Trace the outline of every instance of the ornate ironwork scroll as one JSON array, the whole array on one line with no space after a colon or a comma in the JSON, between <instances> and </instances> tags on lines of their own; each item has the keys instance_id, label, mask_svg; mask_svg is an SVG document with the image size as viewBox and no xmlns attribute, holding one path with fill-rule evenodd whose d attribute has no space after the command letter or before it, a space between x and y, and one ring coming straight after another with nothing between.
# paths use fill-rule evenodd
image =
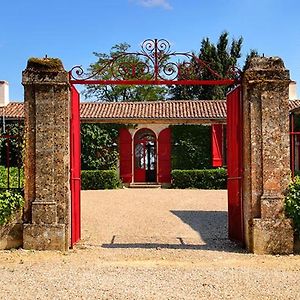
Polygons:
<instances>
[{"instance_id":1,"label":"ornate ironwork scroll","mask_svg":"<svg viewBox=\"0 0 300 300\"><path fill-rule=\"evenodd\" d=\"M190 52L172 52L170 43L164 39L147 39L141 45L141 50L138 52L123 52L109 59L104 60L99 64L99 68L90 73L85 72L81 66L75 66L69 71L71 83L114 84L206 84L231 84L237 81L240 77L240 71L235 67L231 68L228 74L228 78L224 78L216 72L206 63ZM197 75L200 71L208 80L199 80Z\"/></svg>"}]
</instances>

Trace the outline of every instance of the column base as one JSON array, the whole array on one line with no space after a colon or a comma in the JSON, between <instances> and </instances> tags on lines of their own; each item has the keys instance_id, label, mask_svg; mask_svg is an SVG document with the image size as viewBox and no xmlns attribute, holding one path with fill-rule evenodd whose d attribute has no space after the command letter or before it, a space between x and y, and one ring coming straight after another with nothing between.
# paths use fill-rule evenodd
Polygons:
<instances>
[{"instance_id":1,"label":"column base","mask_svg":"<svg viewBox=\"0 0 300 300\"><path fill-rule=\"evenodd\" d=\"M275 220L273 219L253 219L253 253L258 254L292 254L294 245L294 234L292 224L290 219Z\"/></svg>"},{"instance_id":2,"label":"column base","mask_svg":"<svg viewBox=\"0 0 300 300\"><path fill-rule=\"evenodd\" d=\"M64 251L68 250L68 242L66 241L65 226L64 224L58 224L54 225L46 224L24 224L23 237L23 245L24 249L41 250L57 250Z\"/></svg>"}]
</instances>

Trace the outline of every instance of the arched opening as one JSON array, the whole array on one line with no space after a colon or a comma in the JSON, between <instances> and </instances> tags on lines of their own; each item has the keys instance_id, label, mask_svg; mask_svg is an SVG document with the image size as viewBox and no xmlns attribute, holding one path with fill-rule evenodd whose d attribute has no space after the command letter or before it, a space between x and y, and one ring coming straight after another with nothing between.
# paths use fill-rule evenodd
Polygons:
<instances>
[{"instance_id":1,"label":"arched opening","mask_svg":"<svg viewBox=\"0 0 300 300\"><path fill-rule=\"evenodd\" d=\"M157 141L155 133L151 130L146 128L142 128L135 133L134 140L134 182L157 182Z\"/></svg>"}]
</instances>

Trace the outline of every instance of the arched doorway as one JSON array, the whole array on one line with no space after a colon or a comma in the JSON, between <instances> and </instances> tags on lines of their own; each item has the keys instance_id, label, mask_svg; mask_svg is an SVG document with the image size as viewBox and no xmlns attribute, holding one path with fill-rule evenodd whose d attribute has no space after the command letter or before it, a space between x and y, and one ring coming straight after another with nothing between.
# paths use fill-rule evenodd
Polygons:
<instances>
[{"instance_id":1,"label":"arched doorway","mask_svg":"<svg viewBox=\"0 0 300 300\"><path fill-rule=\"evenodd\" d=\"M157 141L155 133L151 130L146 128L142 128L135 133L134 140L134 182L157 182Z\"/></svg>"}]
</instances>

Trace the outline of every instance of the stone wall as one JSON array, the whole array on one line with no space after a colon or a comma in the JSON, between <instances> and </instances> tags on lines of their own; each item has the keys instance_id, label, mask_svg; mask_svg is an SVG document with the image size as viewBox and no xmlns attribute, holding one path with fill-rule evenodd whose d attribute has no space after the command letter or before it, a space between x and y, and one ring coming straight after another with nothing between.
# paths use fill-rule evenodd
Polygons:
<instances>
[{"instance_id":1,"label":"stone wall","mask_svg":"<svg viewBox=\"0 0 300 300\"><path fill-rule=\"evenodd\" d=\"M23 226L22 215L22 211L17 211L12 218L8 223L4 225L0 225L0 250L16 248L22 247L23 243Z\"/></svg>"},{"instance_id":2,"label":"stone wall","mask_svg":"<svg viewBox=\"0 0 300 300\"><path fill-rule=\"evenodd\" d=\"M243 78L243 148L244 166L243 189L243 200L246 246L252 252L260 254L280 254L293 253L293 232L290 220L284 218L284 194L288 186L290 179L289 152L289 111L288 107L289 97L289 74L280 58L272 57L256 57L251 60Z\"/></svg>"},{"instance_id":3,"label":"stone wall","mask_svg":"<svg viewBox=\"0 0 300 300\"><path fill-rule=\"evenodd\" d=\"M64 69L60 60L46 58L44 59L30 59L24 72L22 81L25 91L25 175L24 190L25 196L23 244L25 249L56 250L66 250L69 246L69 205L70 201L69 182L70 161L69 152L69 117L70 113L69 102L70 97L68 73Z\"/></svg>"}]
</instances>

